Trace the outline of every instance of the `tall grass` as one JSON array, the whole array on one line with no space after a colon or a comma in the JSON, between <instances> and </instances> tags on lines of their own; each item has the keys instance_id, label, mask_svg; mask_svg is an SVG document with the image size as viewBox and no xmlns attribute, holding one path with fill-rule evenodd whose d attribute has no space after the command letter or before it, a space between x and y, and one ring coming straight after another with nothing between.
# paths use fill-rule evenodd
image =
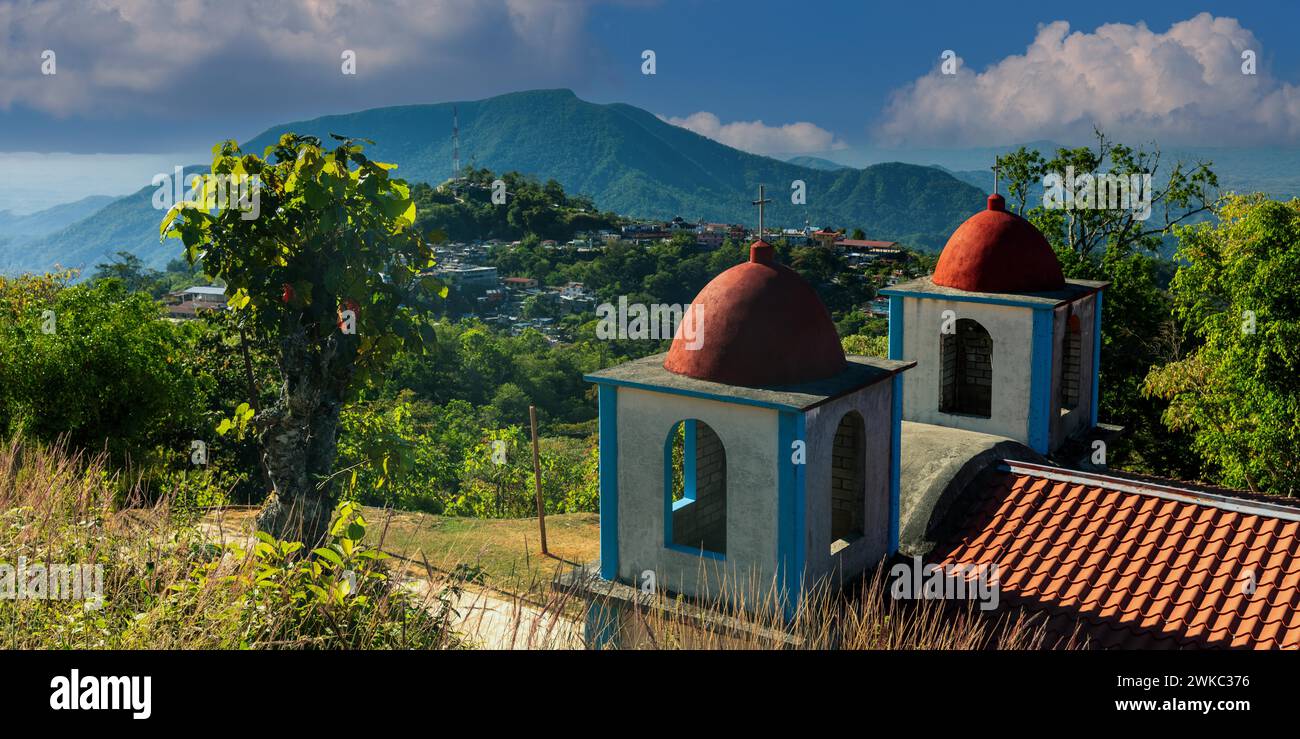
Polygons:
<instances>
[{"instance_id":1,"label":"tall grass","mask_svg":"<svg viewBox=\"0 0 1300 739\"><path fill-rule=\"evenodd\" d=\"M390 579L383 556L359 543L366 524L357 510L345 510L330 541L315 551L265 537L217 544L192 516L173 514L167 495L151 504L129 485L125 504L114 504L115 493L124 487L100 457L13 439L0 447L0 563L15 569L22 558L31 573L36 566L67 565L102 566L102 599L0 598L0 647L12 649L371 648L453 648L462 644L451 628L455 581L422 598ZM0 591L15 594L14 582L0 583Z\"/></svg>"},{"instance_id":2,"label":"tall grass","mask_svg":"<svg viewBox=\"0 0 1300 739\"><path fill-rule=\"evenodd\" d=\"M403 560L388 560L383 552L386 524L375 548L362 543L366 525L360 506L341 505L329 542L315 551L243 530L234 535L195 516L188 506L174 509L167 494L153 502L109 471L101 457L15 440L0 445L0 563L102 565L102 604L92 609L82 600L0 599L0 649L286 649L463 648L568 649L598 646L587 638L585 619L590 608L621 614L600 646L634 649L1031 649L1044 647L1043 626L1021 614L986 615L973 605L891 599L883 565L847 587L814 586L790 618L774 584L720 570L699 573L713 583L710 596L693 600L663 592L647 595L573 571L561 581L526 583L514 594L468 585L476 580L468 552L449 552L431 565L423 552L396 552Z\"/></svg>"},{"instance_id":3,"label":"tall grass","mask_svg":"<svg viewBox=\"0 0 1300 739\"><path fill-rule=\"evenodd\" d=\"M1047 633L1041 621L1021 612L982 612L972 600L955 603L936 600L903 601L891 597L885 568L884 564L845 586L824 581L811 587L791 616L776 583L716 572L711 596L694 600L662 592L649 594L631 592L629 588L594 581L589 573L559 584L541 611L571 610L576 600L585 608L616 614L599 641L588 637L587 646L641 649L956 650L1024 650L1045 648ZM1062 648L1077 648L1073 639Z\"/></svg>"}]
</instances>

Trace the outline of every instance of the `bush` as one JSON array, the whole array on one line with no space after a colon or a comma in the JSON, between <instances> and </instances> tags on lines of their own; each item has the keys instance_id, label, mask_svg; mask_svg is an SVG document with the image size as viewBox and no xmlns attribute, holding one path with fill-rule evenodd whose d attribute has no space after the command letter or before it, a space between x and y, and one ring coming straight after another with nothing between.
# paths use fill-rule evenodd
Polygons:
<instances>
[{"instance_id":1,"label":"bush","mask_svg":"<svg viewBox=\"0 0 1300 739\"><path fill-rule=\"evenodd\" d=\"M189 461L191 439L201 439L208 382L193 357L197 328L165 320L160 306L145 293L128 294L118 280L106 280L90 285L70 285L71 273L0 280L0 410L0 429L49 443L64 437L75 448L108 452L113 463L148 466L156 463L185 464Z\"/></svg>"}]
</instances>

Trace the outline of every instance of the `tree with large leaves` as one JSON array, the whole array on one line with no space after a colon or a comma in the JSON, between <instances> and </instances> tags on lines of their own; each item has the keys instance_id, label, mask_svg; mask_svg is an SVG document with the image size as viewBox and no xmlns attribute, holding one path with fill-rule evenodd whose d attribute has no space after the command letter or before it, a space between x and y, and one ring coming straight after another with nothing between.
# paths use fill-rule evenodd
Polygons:
<instances>
[{"instance_id":1,"label":"tree with large leaves","mask_svg":"<svg viewBox=\"0 0 1300 739\"><path fill-rule=\"evenodd\" d=\"M259 407L257 388L249 388L252 413L223 424L224 430L245 425L259 440L263 478L270 491L257 520L259 528L281 538L314 543L325 537L336 497L334 467L341 408L401 350L424 352L436 339L416 293L446 295L446 288L427 272L434 264L431 242L439 236L421 234L413 227L416 215L408 184L389 175L394 165L370 161L360 140L336 136L330 149L317 138L287 133L260 156L242 152L233 140L215 146L211 174L195 183L190 199L176 204L161 221L160 235L182 239L190 264L201 260L208 275L227 281L228 305L238 315L242 343L262 336L278 348L279 395L269 407ZM254 183L244 200L225 195L222 189L242 180Z\"/></svg>"},{"instance_id":2,"label":"tree with large leaves","mask_svg":"<svg viewBox=\"0 0 1300 739\"><path fill-rule=\"evenodd\" d=\"M1281 495L1300 495L1300 308L1295 286L1300 283L1300 199L1282 203L1258 195L1226 197L1218 224L1204 223L1180 233L1179 268L1171 286L1176 315L1198 346L1178 360L1151 371L1143 387L1147 393L1170 401L1163 418L1171 428L1191 432L1196 450L1224 483Z\"/></svg>"}]
</instances>

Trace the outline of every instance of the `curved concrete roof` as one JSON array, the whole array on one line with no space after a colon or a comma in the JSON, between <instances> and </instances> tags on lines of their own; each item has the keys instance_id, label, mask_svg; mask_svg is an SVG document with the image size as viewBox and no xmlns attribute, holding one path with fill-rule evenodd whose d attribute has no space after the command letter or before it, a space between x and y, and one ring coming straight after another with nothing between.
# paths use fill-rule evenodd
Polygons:
<instances>
[{"instance_id":1,"label":"curved concrete roof","mask_svg":"<svg viewBox=\"0 0 1300 739\"><path fill-rule=\"evenodd\" d=\"M1020 442L999 436L915 422L903 421L901 434L900 507L899 548L906 555L923 555L929 553L935 543L934 531L955 499L982 473L996 466L1005 459L1045 463L1044 457Z\"/></svg>"}]
</instances>

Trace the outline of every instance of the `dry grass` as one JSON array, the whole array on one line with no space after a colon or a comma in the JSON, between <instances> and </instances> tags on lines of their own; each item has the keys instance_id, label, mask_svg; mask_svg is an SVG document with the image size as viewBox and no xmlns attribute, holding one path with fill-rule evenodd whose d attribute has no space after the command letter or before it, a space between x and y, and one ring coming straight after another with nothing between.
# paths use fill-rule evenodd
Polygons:
<instances>
[{"instance_id":1,"label":"dry grass","mask_svg":"<svg viewBox=\"0 0 1300 739\"><path fill-rule=\"evenodd\" d=\"M965 650L1042 648L1046 632L1023 614L983 614L973 602L899 601L890 597L883 566L844 588L814 587L792 619L787 618L772 582L763 587L720 570L699 572L699 577L713 580L716 594L702 602L660 594L652 597L606 594L595 597L598 606L625 614L614 627L612 644L624 649L928 649ZM373 527L367 539L407 562L402 572L427 590L426 567L446 573L467 571L481 588L470 588L458 604L462 626L481 647L524 649L564 649L584 647L584 622L590 601L555 581L599 556L598 517L594 514L547 516L549 548L564 559L541 556L535 518L491 520L448 517L367 508ZM209 520L222 515L226 532L251 532L252 512L210 513ZM608 584L596 584L594 591L608 590Z\"/></svg>"},{"instance_id":2,"label":"dry grass","mask_svg":"<svg viewBox=\"0 0 1300 739\"><path fill-rule=\"evenodd\" d=\"M122 510L113 502L118 483L99 458L12 440L0 448L0 560L12 573L23 559L29 568L74 565L103 572L98 598L13 597L0 601L0 648L20 649L361 648L438 648L459 646L447 624L451 616L446 596L456 592L441 586L421 600L387 578L383 563L348 559L347 568L313 567L320 555L299 553L279 559L271 546L239 540L224 548L213 543L208 532L185 517L172 515L166 498L146 508L140 495L131 495ZM357 584L352 598L332 598L333 591L353 575ZM16 593L12 580L0 592ZM326 594L317 598L313 586Z\"/></svg>"},{"instance_id":3,"label":"dry grass","mask_svg":"<svg viewBox=\"0 0 1300 739\"><path fill-rule=\"evenodd\" d=\"M0 648L444 648L471 645L501 648L582 648L588 600L569 587L553 587L555 580L598 555L598 522L594 513L548 517L548 536L555 558L540 556L535 519L479 520L365 509L369 526L363 541L401 558L388 560L368 586L366 609L345 598L340 606L306 604L258 579L269 563L254 555L253 510L224 509L197 521L171 514L166 498L154 506L120 509L113 504L115 481L97 458L15 442L0 447L0 562L96 563L104 566L104 605L95 611L67 599L0 602ZM933 601L902 602L889 598L882 567L871 577L844 589L815 587L791 619L773 595L780 589L720 572L700 573L714 584L714 597L698 603L666 595L612 594L608 583L596 585L595 606L623 613L611 630L619 649L1031 649L1042 646L1043 632L1037 625L1012 616L986 617L977 610ZM271 573L281 580L288 565L274 565ZM487 587L461 588L465 580Z\"/></svg>"}]
</instances>

